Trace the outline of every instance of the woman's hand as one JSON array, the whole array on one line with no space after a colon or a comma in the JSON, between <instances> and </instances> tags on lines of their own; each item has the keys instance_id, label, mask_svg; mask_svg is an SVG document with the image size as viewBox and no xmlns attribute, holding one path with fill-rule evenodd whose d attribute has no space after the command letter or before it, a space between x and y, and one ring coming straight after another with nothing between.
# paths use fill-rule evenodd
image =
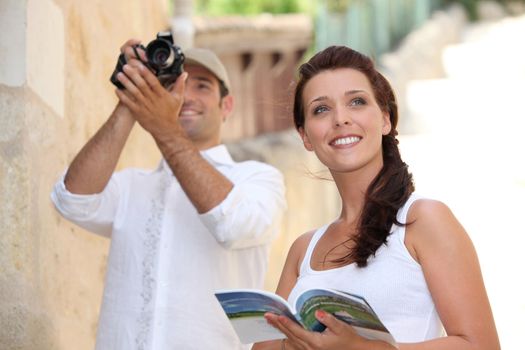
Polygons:
<instances>
[{"instance_id":1,"label":"woman's hand","mask_svg":"<svg viewBox=\"0 0 525 350\"><path fill-rule=\"evenodd\" d=\"M366 350L390 350L396 348L386 342L369 340L357 334L353 327L339 320L332 315L322 310L317 310L315 314L317 320L325 325L326 329L322 332L311 332L306 330L285 316L270 313L264 314L267 322L278 329L286 335L288 339L285 342L285 350L292 350Z\"/></svg>"}]
</instances>

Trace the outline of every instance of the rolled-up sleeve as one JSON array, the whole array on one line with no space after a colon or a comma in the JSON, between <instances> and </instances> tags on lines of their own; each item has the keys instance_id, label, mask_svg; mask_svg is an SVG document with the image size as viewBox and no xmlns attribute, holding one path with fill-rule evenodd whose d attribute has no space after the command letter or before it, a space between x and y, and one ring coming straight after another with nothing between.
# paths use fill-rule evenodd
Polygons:
<instances>
[{"instance_id":1,"label":"rolled-up sleeve","mask_svg":"<svg viewBox=\"0 0 525 350\"><path fill-rule=\"evenodd\" d=\"M75 194L68 191L64 183L64 175L56 183L51 193L51 200L59 213L65 218L71 221L81 227L91 232L108 237L110 237L117 210L119 194L117 181L112 177L105 189L101 193L85 195L83 194Z\"/></svg>"},{"instance_id":2,"label":"rolled-up sleeve","mask_svg":"<svg viewBox=\"0 0 525 350\"><path fill-rule=\"evenodd\" d=\"M277 235L283 213L286 208L284 180L282 174L276 169L265 164L256 163L258 169L238 179L233 178L234 187L225 199L217 206L211 210L200 215L201 220L218 242L225 247L231 249L241 249L269 243Z\"/></svg>"}]
</instances>

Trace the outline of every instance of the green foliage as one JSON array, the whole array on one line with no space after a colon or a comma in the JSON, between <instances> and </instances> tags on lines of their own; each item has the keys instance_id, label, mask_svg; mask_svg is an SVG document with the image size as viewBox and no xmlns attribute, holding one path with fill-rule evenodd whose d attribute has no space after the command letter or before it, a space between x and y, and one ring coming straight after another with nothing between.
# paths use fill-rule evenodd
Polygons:
<instances>
[{"instance_id":1,"label":"green foliage","mask_svg":"<svg viewBox=\"0 0 525 350\"><path fill-rule=\"evenodd\" d=\"M239 15L253 15L263 13L270 13L274 14L285 13L311 12L315 4L315 0L196 0L196 9L198 14L203 15L217 16L238 14Z\"/></svg>"},{"instance_id":2,"label":"green foliage","mask_svg":"<svg viewBox=\"0 0 525 350\"><path fill-rule=\"evenodd\" d=\"M467 11L468 15L471 20L475 20L477 17L477 4L478 0L445 0L444 3L447 4L457 3L462 4L466 11Z\"/></svg>"},{"instance_id":3,"label":"green foliage","mask_svg":"<svg viewBox=\"0 0 525 350\"><path fill-rule=\"evenodd\" d=\"M471 20L475 20L478 19L477 12L477 7L480 0L442 0L445 5L454 3L458 3L464 6ZM525 0L493 0L496 2L506 5L509 3L514 2L520 2L525 3Z\"/></svg>"}]
</instances>

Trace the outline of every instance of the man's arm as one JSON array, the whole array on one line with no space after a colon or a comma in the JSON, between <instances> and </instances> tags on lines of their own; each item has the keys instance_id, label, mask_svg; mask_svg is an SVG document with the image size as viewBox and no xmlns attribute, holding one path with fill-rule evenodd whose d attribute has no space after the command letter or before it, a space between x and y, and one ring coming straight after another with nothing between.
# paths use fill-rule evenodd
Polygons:
<instances>
[{"instance_id":1,"label":"man's arm","mask_svg":"<svg viewBox=\"0 0 525 350\"><path fill-rule=\"evenodd\" d=\"M203 158L199 151L187 137L175 135L170 140L156 140L158 146L181 186L199 214L205 213L218 205L223 201L233 188L233 183Z\"/></svg>"},{"instance_id":2,"label":"man's arm","mask_svg":"<svg viewBox=\"0 0 525 350\"><path fill-rule=\"evenodd\" d=\"M179 114L183 103L185 84L187 73L183 73L177 80L174 87L169 91L162 87L157 78L143 65L136 60L130 60L128 64L124 66L124 73L118 74L118 79L127 88L123 90L117 90L117 94L121 102L129 108L140 125L151 134L160 150L188 197L199 213L204 213L210 210L222 202L233 188L233 183L206 161L202 156L197 148L187 136L179 122Z\"/></svg>"},{"instance_id":3,"label":"man's arm","mask_svg":"<svg viewBox=\"0 0 525 350\"><path fill-rule=\"evenodd\" d=\"M100 193L106 186L115 168L123 148L134 124L135 120L131 114L130 110L123 104L119 102L106 122L81 150L76 156L70 166L66 174L64 181L67 190L76 194L89 194ZM121 46L120 51L126 55L126 61L135 56L129 53L132 46L140 44L140 41L136 39L131 39Z\"/></svg>"},{"instance_id":4,"label":"man's arm","mask_svg":"<svg viewBox=\"0 0 525 350\"><path fill-rule=\"evenodd\" d=\"M76 156L67 171L64 181L67 190L76 194L89 194L100 193L104 189L116 167L117 162L135 121L128 108L121 103L119 103L107 121L87 143Z\"/></svg>"},{"instance_id":5,"label":"man's arm","mask_svg":"<svg viewBox=\"0 0 525 350\"><path fill-rule=\"evenodd\" d=\"M181 75L169 91L162 87L157 78L138 60L130 60L123 68L123 73L118 73L117 78L126 88L117 92L120 101L128 107L139 124L152 135L160 150L191 202L199 213L202 221L218 242L229 248L245 248L268 243L275 236L277 223L283 210L286 206L284 196L284 185L282 175L273 167L248 164L249 169L235 184L205 160L194 143L189 138L179 122L179 116L184 100L186 72Z\"/></svg>"}]
</instances>

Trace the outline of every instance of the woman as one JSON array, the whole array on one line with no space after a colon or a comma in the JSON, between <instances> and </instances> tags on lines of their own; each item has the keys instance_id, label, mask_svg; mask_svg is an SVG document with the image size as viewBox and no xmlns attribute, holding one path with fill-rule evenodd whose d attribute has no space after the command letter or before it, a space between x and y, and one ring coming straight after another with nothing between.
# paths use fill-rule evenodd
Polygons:
<instances>
[{"instance_id":1,"label":"woman","mask_svg":"<svg viewBox=\"0 0 525 350\"><path fill-rule=\"evenodd\" d=\"M396 126L398 120L396 100L390 84L376 69L369 58L347 47L337 46L321 51L300 67L294 102L294 122L306 149L313 152L330 171L337 187L342 201L342 211L337 220L299 237L291 247L276 292L292 304L303 290L318 287L331 288L364 296L397 341L400 349L462 349L479 349L496 350L500 348L496 329L475 250L466 232L445 204L415 195L411 174L399 155ZM253 349L393 349L392 345L379 341L368 340L356 334L352 327L319 310L315 317L328 328L322 333L308 332L284 316L265 314L267 321L286 335L288 339L255 344Z\"/></svg>"}]
</instances>

